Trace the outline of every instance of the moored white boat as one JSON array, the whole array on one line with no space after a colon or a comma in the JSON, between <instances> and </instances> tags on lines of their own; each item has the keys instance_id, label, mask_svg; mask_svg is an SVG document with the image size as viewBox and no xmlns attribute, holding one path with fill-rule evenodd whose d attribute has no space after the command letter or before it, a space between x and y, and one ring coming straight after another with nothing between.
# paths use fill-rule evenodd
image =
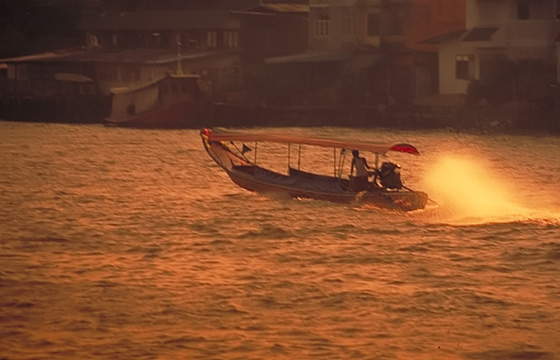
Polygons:
<instances>
[{"instance_id":1,"label":"moored white boat","mask_svg":"<svg viewBox=\"0 0 560 360\"><path fill-rule=\"evenodd\" d=\"M160 78L142 85L128 88L112 88L112 100L111 115L105 119L108 125L128 127L159 128L173 128L200 127L204 115L203 102L203 96L200 84L201 79L199 75L168 74Z\"/></svg>"}]
</instances>

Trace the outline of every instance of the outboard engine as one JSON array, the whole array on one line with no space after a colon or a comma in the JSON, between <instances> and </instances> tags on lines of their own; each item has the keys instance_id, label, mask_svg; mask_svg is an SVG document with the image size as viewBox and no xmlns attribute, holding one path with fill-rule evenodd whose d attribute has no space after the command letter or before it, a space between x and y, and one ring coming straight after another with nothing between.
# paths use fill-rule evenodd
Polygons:
<instances>
[{"instance_id":1,"label":"outboard engine","mask_svg":"<svg viewBox=\"0 0 560 360\"><path fill-rule=\"evenodd\" d=\"M380 169L379 174L380 183L384 189L393 189L400 190L403 186L401 179L400 170L400 166L396 164L389 162L383 162Z\"/></svg>"}]
</instances>

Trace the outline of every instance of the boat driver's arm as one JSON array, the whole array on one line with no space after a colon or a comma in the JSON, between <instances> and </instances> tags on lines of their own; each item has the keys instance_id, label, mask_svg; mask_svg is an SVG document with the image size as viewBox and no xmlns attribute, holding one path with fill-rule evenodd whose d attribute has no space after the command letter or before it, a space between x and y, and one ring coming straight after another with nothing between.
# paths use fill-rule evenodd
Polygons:
<instances>
[{"instance_id":1,"label":"boat driver's arm","mask_svg":"<svg viewBox=\"0 0 560 360\"><path fill-rule=\"evenodd\" d=\"M366 159L365 158L361 158L363 162L364 166L365 164L366 169L373 170L375 169L368 164Z\"/></svg>"}]
</instances>

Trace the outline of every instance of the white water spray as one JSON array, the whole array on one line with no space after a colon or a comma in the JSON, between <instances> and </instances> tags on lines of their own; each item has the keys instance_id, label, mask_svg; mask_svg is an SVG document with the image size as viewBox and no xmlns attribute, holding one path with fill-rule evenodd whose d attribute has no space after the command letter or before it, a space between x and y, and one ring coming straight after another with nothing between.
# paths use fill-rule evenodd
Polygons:
<instances>
[{"instance_id":1,"label":"white water spray","mask_svg":"<svg viewBox=\"0 0 560 360\"><path fill-rule=\"evenodd\" d=\"M493 172L491 167L484 160L463 156L461 157L445 157L438 159L427 173L426 180L426 187L431 197L440 204L440 209L445 217L449 217L453 220L462 223L469 223L517 221L520 215L525 212L514 197L515 191L506 176Z\"/></svg>"}]
</instances>

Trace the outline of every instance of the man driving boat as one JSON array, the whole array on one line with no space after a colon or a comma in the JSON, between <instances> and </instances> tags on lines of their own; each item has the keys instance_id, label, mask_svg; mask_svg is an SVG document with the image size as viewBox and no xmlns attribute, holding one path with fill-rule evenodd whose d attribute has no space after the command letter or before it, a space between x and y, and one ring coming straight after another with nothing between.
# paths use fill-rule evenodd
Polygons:
<instances>
[{"instance_id":1,"label":"man driving boat","mask_svg":"<svg viewBox=\"0 0 560 360\"><path fill-rule=\"evenodd\" d=\"M352 191L358 192L368 190L369 186L368 177L374 173L375 169L369 166L365 158L360 156L358 150L352 150L352 154L353 156L351 165L350 180L350 187Z\"/></svg>"}]
</instances>

